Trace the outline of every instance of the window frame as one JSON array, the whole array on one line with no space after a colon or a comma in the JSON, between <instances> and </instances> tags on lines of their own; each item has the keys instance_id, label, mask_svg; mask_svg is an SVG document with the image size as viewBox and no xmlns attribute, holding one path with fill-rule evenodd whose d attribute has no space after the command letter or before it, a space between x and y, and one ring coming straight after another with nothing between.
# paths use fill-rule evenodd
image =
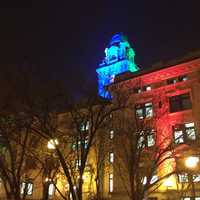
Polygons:
<instances>
[{"instance_id":1,"label":"window frame","mask_svg":"<svg viewBox=\"0 0 200 200\"><path fill-rule=\"evenodd\" d=\"M194 122L186 122L182 124L178 124L172 127L173 131L172 129L174 139L174 143L177 144L183 144L188 142L189 141L196 141L197 139L197 135L196 131L195 124ZM175 134L177 133L175 132L182 132L181 136L180 134L179 137L178 139ZM193 135L192 136L188 134L190 130L193 130L192 134L195 134ZM188 126L189 125L191 126Z\"/></svg>"},{"instance_id":2,"label":"window frame","mask_svg":"<svg viewBox=\"0 0 200 200\"><path fill-rule=\"evenodd\" d=\"M135 112L136 118L141 120L151 118L153 117L153 103L151 102L144 102L146 103L136 104L135 107ZM147 113L148 109L150 109L150 114ZM141 111L142 114L141 115L137 114Z\"/></svg>"},{"instance_id":3,"label":"window frame","mask_svg":"<svg viewBox=\"0 0 200 200\"><path fill-rule=\"evenodd\" d=\"M192 104L191 97L189 92L181 94L178 95L172 96L169 97L169 109L170 113L181 112L181 111L188 110L192 109Z\"/></svg>"},{"instance_id":4,"label":"window frame","mask_svg":"<svg viewBox=\"0 0 200 200\"><path fill-rule=\"evenodd\" d=\"M22 181L21 183L20 190L20 194L23 195L24 195L24 190L26 186L27 183L27 191L26 195L28 196L32 196L33 194L33 182L31 181ZM28 188L30 183L31 187L32 188ZM31 190L31 193L28 192Z\"/></svg>"}]
</instances>

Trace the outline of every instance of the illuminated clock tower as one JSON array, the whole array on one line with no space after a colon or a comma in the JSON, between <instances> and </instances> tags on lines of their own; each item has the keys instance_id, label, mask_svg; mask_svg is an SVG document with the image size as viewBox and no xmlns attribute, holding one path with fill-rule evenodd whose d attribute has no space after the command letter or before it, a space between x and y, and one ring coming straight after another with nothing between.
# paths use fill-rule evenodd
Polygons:
<instances>
[{"instance_id":1,"label":"illuminated clock tower","mask_svg":"<svg viewBox=\"0 0 200 200\"><path fill-rule=\"evenodd\" d=\"M112 38L105 50L105 56L102 62L99 66L99 67L96 71L98 75L98 94L102 97L110 99L111 98L111 94L107 91L105 87L114 82L114 80L115 76L125 72L133 72L138 71L139 68L137 66L134 61L135 53L134 51L125 37L121 34L117 34L112 37Z\"/></svg>"}]
</instances>

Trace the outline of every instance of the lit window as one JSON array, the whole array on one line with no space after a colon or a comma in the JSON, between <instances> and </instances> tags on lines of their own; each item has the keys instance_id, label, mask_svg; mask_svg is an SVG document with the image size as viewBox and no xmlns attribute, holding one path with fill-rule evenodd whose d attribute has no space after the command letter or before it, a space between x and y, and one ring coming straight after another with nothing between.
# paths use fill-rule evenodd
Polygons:
<instances>
[{"instance_id":1,"label":"lit window","mask_svg":"<svg viewBox=\"0 0 200 200\"><path fill-rule=\"evenodd\" d=\"M81 140L78 140L78 142L74 142L72 145L72 149L75 150L79 148L80 148L81 144ZM85 149L87 148L88 144L88 140L86 137L86 139L82 141L82 143Z\"/></svg>"},{"instance_id":2,"label":"lit window","mask_svg":"<svg viewBox=\"0 0 200 200\"><path fill-rule=\"evenodd\" d=\"M171 113L180 111L190 109L192 108L192 106L189 93L185 93L187 94L176 95L178 96L173 96L169 98L170 107L170 111Z\"/></svg>"},{"instance_id":3,"label":"lit window","mask_svg":"<svg viewBox=\"0 0 200 200\"><path fill-rule=\"evenodd\" d=\"M48 189L48 194L49 196L53 196L53 195L55 191L55 187L53 183L50 183Z\"/></svg>"},{"instance_id":4,"label":"lit window","mask_svg":"<svg viewBox=\"0 0 200 200\"><path fill-rule=\"evenodd\" d=\"M176 144L180 144L190 140L190 141L192 140L196 140L196 135L195 131L194 122L189 122L191 123L188 123L177 125L174 127L174 136L175 142Z\"/></svg>"},{"instance_id":5,"label":"lit window","mask_svg":"<svg viewBox=\"0 0 200 200\"><path fill-rule=\"evenodd\" d=\"M192 123L186 123L185 126L186 136L187 134L188 139L193 140L197 139L196 138L195 130L193 121Z\"/></svg>"},{"instance_id":6,"label":"lit window","mask_svg":"<svg viewBox=\"0 0 200 200\"><path fill-rule=\"evenodd\" d=\"M200 174L196 174L192 176L193 182L200 182Z\"/></svg>"},{"instance_id":7,"label":"lit window","mask_svg":"<svg viewBox=\"0 0 200 200\"><path fill-rule=\"evenodd\" d=\"M151 179L150 184L156 183L155 182L158 180L158 176L157 175L153 175ZM142 180L143 185L145 185L147 182L147 177L145 176Z\"/></svg>"},{"instance_id":8,"label":"lit window","mask_svg":"<svg viewBox=\"0 0 200 200\"><path fill-rule=\"evenodd\" d=\"M185 197L181 198L181 200L191 200L191 198L189 197Z\"/></svg>"},{"instance_id":9,"label":"lit window","mask_svg":"<svg viewBox=\"0 0 200 200\"><path fill-rule=\"evenodd\" d=\"M153 175L155 176L152 176L150 183L152 184L156 182L158 180L158 176L157 175Z\"/></svg>"},{"instance_id":10,"label":"lit window","mask_svg":"<svg viewBox=\"0 0 200 200\"><path fill-rule=\"evenodd\" d=\"M144 140L145 142L144 136L140 136L138 140L137 148L140 149L140 148L144 148L145 147L145 143Z\"/></svg>"},{"instance_id":11,"label":"lit window","mask_svg":"<svg viewBox=\"0 0 200 200\"><path fill-rule=\"evenodd\" d=\"M29 182L22 182L21 187L21 194L32 195L33 191L33 183Z\"/></svg>"},{"instance_id":12,"label":"lit window","mask_svg":"<svg viewBox=\"0 0 200 200\"><path fill-rule=\"evenodd\" d=\"M88 131L89 129L89 121L85 121L87 122L82 122L80 125L80 130L83 131Z\"/></svg>"},{"instance_id":13,"label":"lit window","mask_svg":"<svg viewBox=\"0 0 200 200\"><path fill-rule=\"evenodd\" d=\"M152 133L151 135L147 135L147 146L149 147L154 146L155 143L154 136Z\"/></svg>"},{"instance_id":14,"label":"lit window","mask_svg":"<svg viewBox=\"0 0 200 200\"><path fill-rule=\"evenodd\" d=\"M142 182L144 186L147 182L147 177L145 177L147 176L143 177Z\"/></svg>"},{"instance_id":15,"label":"lit window","mask_svg":"<svg viewBox=\"0 0 200 200\"><path fill-rule=\"evenodd\" d=\"M78 169L79 169L79 168L81 165L81 159L76 159L75 164L75 168Z\"/></svg>"},{"instance_id":16,"label":"lit window","mask_svg":"<svg viewBox=\"0 0 200 200\"><path fill-rule=\"evenodd\" d=\"M181 183L185 183L189 182L188 174L186 173L182 174L179 174L178 176L180 184Z\"/></svg>"},{"instance_id":17,"label":"lit window","mask_svg":"<svg viewBox=\"0 0 200 200\"><path fill-rule=\"evenodd\" d=\"M114 130L110 130L110 139L113 139L114 137Z\"/></svg>"},{"instance_id":18,"label":"lit window","mask_svg":"<svg viewBox=\"0 0 200 200\"><path fill-rule=\"evenodd\" d=\"M153 112L152 103L150 102L148 103L136 105L136 114L137 118L141 119L148 118L153 116Z\"/></svg>"},{"instance_id":19,"label":"lit window","mask_svg":"<svg viewBox=\"0 0 200 200\"><path fill-rule=\"evenodd\" d=\"M109 192L113 192L113 174L109 174Z\"/></svg>"},{"instance_id":20,"label":"lit window","mask_svg":"<svg viewBox=\"0 0 200 200\"><path fill-rule=\"evenodd\" d=\"M111 152L109 154L109 162L112 163L114 162L114 154L115 153Z\"/></svg>"},{"instance_id":21,"label":"lit window","mask_svg":"<svg viewBox=\"0 0 200 200\"><path fill-rule=\"evenodd\" d=\"M178 144L183 143L184 142L183 131L181 130L176 130L174 131L175 143Z\"/></svg>"},{"instance_id":22,"label":"lit window","mask_svg":"<svg viewBox=\"0 0 200 200\"><path fill-rule=\"evenodd\" d=\"M183 75L183 76L178 77L178 79L181 83L181 81L185 81L188 80L188 76L187 75Z\"/></svg>"},{"instance_id":23,"label":"lit window","mask_svg":"<svg viewBox=\"0 0 200 200\"><path fill-rule=\"evenodd\" d=\"M152 89L150 85L146 86L145 87L145 91L150 91Z\"/></svg>"},{"instance_id":24,"label":"lit window","mask_svg":"<svg viewBox=\"0 0 200 200\"><path fill-rule=\"evenodd\" d=\"M154 136L155 132L154 134L154 129L147 129L143 131L142 131L140 136L138 140L138 145L137 143L138 148L151 147L155 145L155 141Z\"/></svg>"}]
</instances>

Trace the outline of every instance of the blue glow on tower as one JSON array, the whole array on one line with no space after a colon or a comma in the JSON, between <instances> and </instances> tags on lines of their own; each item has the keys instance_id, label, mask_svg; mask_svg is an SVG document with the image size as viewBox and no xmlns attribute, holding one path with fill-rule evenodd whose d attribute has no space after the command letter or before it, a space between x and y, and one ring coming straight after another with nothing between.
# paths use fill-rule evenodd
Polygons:
<instances>
[{"instance_id":1,"label":"blue glow on tower","mask_svg":"<svg viewBox=\"0 0 200 200\"><path fill-rule=\"evenodd\" d=\"M111 94L107 91L105 87L114 82L114 79L116 75L129 71L132 72L138 71L139 68L137 66L134 61L135 53L134 51L125 37L121 34L117 34L112 37L112 38L109 44L105 50L105 56L102 62L99 66L99 67L96 71L98 75L98 94L103 97L106 98L111 99Z\"/></svg>"}]
</instances>

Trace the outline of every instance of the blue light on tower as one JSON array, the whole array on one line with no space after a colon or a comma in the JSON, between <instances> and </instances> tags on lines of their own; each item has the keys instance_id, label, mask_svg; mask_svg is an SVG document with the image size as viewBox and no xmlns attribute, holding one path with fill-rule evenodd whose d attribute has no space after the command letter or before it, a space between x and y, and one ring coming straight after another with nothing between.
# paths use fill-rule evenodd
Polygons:
<instances>
[{"instance_id":1,"label":"blue light on tower","mask_svg":"<svg viewBox=\"0 0 200 200\"><path fill-rule=\"evenodd\" d=\"M137 66L134 61L135 53L134 51L125 37L121 34L117 34L112 37L112 38L108 46L105 50L105 56L102 62L99 66L99 67L96 71L98 75L98 94L103 97L106 98L110 99L111 98L111 94L107 91L105 87L114 82L114 79L116 75L129 71L129 72L133 72L138 71L139 68Z\"/></svg>"}]
</instances>

